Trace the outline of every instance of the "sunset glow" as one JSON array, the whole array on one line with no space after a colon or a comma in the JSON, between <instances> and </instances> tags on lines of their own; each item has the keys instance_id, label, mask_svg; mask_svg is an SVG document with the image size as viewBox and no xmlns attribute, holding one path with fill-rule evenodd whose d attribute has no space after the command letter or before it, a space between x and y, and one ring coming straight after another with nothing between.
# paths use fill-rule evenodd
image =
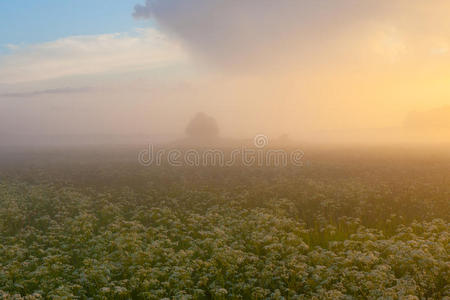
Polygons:
<instances>
[{"instance_id":1,"label":"sunset glow","mask_svg":"<svg viewBox=\"0 0 450 300\"><path fill-rule=\"evenodd\" d=\"M226 135L245 137L262 130L274 135L287 134L299 140L327 141L331 134L334 139L361 141L426 141L426 136L404 135L404 123L409 114L449 108L450 102L450 26L448 18L450 7L449 1L394 1L388 4L375 1L320 1L316 3L281 1L274 8L270 1L250 1L240 5L226 4L220 1L170 0L141 3L128 2L129 11L117 12L130 17L121 32L93 31L76 27L78 22L69 18L67 27L73 21L72 35L39 39L39 31L21 34L24 40L2 38L3 49L0 53L0 109L2 134L13 142L21 136L111 134L133 136L141 134L177 136L185 122L197 111L208 111L219 120ZM25 6L4 3L0 27L4 32L17 21L13 14L27 13ZM448 140L450 136L447 123L431 140ZM45 22L52 23L49 11ZM213 13L220 7L220 15ZM45 93L53 89L59 93ZM390 136L383 136L387 128ZM57 105L58 115L53 112Z\"/></svg>"}]
</instances>

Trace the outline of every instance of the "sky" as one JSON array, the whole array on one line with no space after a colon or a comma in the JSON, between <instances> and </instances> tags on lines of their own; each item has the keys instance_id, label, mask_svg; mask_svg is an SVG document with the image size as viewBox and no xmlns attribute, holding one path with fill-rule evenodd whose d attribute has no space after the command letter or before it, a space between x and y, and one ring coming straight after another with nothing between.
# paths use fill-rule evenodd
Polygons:
<instances>
[{"instance_id":1,"label":"sky","mask_svg":"<svg viewBox=\"0 0 450 300\"><path fill-rule=\"evenodd\" d=\"M243 2L216 0L125 0L117 1L95 0L68 0L12 1L0 0L0 136L2 143L47 141L60 142L84 140L110 142L119 140L134 141L144 138L167 140L182 136L186 124L196 112L202 111L217 118L223 136L246 137L261 133L274 137L285 133L297 140L326 141L389 141L430 138L434 140L450 140L450 19L450 2L442 0L425 1L413 0L375 1L342 0L292 1L251 0Z\"/></svg>"},{"instance_id":2,"label":"sky","mask_svg":"<svg viewBox=\"0 0 450 300\"><path fill-rule=\"evenodd\" d=\"M137 25L130 16L130 12L136 4L134 0L125 0L117 1L112 6L110 2L95 0L67 0L63 1L49 0L41 0L37 1L27 0L22 0L12 1L2 0L0 3L0 44L2 47L2 51L8 51L8 45L27 45L52 41L69 36L92 35L120 32L126 32L132 30Z\"/></svg>"}]
</instances>

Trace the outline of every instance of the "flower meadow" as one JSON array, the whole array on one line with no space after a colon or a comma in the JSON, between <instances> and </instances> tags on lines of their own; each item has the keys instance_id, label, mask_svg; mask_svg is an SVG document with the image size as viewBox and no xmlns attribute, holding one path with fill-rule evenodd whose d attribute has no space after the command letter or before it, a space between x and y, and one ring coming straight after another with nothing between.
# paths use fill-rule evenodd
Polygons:
<instances>
[{"instance_id":1,"label":"flower meadow","mask_svg":"<svg viewBox=\"0 0 450 300\"><path fill-rule=\"evenodd\" d=\"M450 179L448 160L426 161L418 160L390 161L388 156L380 157L352 160L324 159L319 157L304 168L177 168L173 167L143 168L129 161L115 160L35 164L12 168L4 167L0 177L0 296L4 299L450 299L450 225L449 221Z\"/></svg>"}]
</instances>

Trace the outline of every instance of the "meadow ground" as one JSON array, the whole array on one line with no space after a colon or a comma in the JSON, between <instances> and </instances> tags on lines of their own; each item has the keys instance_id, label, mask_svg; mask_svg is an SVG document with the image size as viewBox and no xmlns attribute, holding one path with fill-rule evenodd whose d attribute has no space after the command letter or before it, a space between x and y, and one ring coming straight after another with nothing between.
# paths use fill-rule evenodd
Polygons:
<instances>
[{"instance_id":1,"label":"meadow ground","mask_svg":"<svg viewBox=\"0 0 450 300\"><path fill-rule=\"evenodd\" d=\"M69 152L61 150L9 151L0 156L0 298L9 299L200 299L450 299L450 234L450 156L444 151L414 151L386 149L313 149L306 153L303 167L144 167L138 164L133 151L80 150Z\"/></svg>"}]
</instances>

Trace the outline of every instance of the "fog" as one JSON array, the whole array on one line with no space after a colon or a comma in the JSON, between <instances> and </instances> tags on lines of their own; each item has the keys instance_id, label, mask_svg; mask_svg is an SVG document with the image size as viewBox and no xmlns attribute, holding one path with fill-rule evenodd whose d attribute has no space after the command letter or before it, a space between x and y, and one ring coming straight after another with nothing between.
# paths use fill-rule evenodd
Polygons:
<instances>
[{"instance_id":1,"label":"fog","mask_svg":"<svg viewBox=\"0 0 450 300\"><path fill-rule=\"evenodd\" d=\"M259 133L275 139L284 134L297 143L450 143L450 73L450 3L446 1L394 1L390 3L351 1L247 1L243 3L190 0L149 0L130 9L128 18L134 18L138 29L131 33L83 36L72 36L44 43L12 47L9 53L0 55L0 145L59 145L164 143L185 138L185 127L198 112L205 112L216 120L222 138L248 139Z\"/></svg>"}]
</instances>

